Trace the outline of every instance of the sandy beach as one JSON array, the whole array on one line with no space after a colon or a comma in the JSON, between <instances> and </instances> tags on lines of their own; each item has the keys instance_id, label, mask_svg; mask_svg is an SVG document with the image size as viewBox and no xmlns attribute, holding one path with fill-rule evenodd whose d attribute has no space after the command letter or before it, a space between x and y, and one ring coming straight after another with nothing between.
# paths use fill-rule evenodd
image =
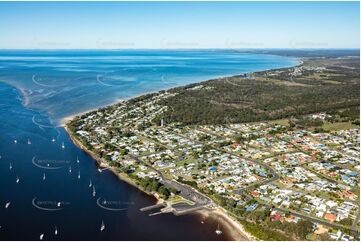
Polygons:
<instances>
[{"instance_id":1,"label":"sandy beach","mask_svg":"<svg viewBox=\"0 0 361 242\"><path fill-rule=\"evenodd\" d=\"M221 226L221 230L222 230L227 233L227 234L230 238L231 239L235 241L251 241L256 240L256 238L247 232L245 230L241 224L230 216L227 213L223 208L219 208L215 209L204 209L194 212L198 214L203 218L201 219L211 219L219 222Z\"/></svg>"},{"instance_id":2,"label":"sandy beach","mask_svg":"<svg viewBox=\"0 0 361 242\"><path fill-rule=\"evenodd\" d=\"M90 109L80 112L79 112L75 114L67 116L61 119L60 122L59 126L62 127L66 128L66 124L68 123L76 117L79 116L95 111L101 108L103 107L98 107L97 107L95 108ZM121 99L119 98L110 103L105 106L104 107L106 107L114 105L120 103L124 101L126 101L126 99ZM68 130L66 131L70 134L68 131Z\"/></svg>"},{"instance_id":3,"label":"sandy beach","mask_svg":"<svg viewBox=\"0 0 361 242\"><path fill-rule=\"evenodd\" d=\"M203 219L211 219L219 222L222 226L222 230L226 231L227 235L233 240L238 241L245 241L256 240L256 238L246 232L241 224L227 214L227 211L222 208L215 209L204 209L196 211L195 214L199 215ZM146 191L139 186L131 179L124 174L121 174L111 167L107 165L105 161L98 157L92 152L87 149L69 130L66 125L67 122L71 121L72 117L78 116L79 115L70 116L63 120L62 126L64 127L73 143L86 152L94 159L101 168L106 168L113 172L119 179L137 188L148 195L154 196L160 203L159 197L155 195L157 194L150 193Z\"/></svg>"},{"instance_id":4,"label":"sandy beach","mask_svg":"<svg viewBox=\"0 0 361 242\"><path fill-rule=\"evenodd\" d=\"M247 232L246 232L243 226L235 219L230 216L225 209L219 206L217 209L206 209L198 210L194 212L200 216L204 219L211 219L219 222L222 226L222 230L225 231L231 240L242 241L252 241L258 239ZM107 168L113 172L121 180L131 185L136 187L143 192L149 195L154 196L159 203L159 197L155 194L147 192L143 188L139 186L131 179L125 174L119 173L113 168L108 165L106 161L98 157L92 152L86 149L82 144L67 128L67 123L68 123L77 116L80 116L89 112L97 110L102 107L94 108L95 109L88 110L63 118L61 122L60 126L65 128L71 139L78 147L88 153L97 162L100 167ZM154 93L158 91L153 91L151 92L142 93L133 97L125 99L118 99L106 106L110 106L118 103L124 101L144 95L150 93ZM298 58L298 64L295 66L303 65L303 60ZM231 76L224 76L227 77L234 77L239 75L233 75ZM200 85L204 81L195 83Z\"/></svg>"}]
</instances>

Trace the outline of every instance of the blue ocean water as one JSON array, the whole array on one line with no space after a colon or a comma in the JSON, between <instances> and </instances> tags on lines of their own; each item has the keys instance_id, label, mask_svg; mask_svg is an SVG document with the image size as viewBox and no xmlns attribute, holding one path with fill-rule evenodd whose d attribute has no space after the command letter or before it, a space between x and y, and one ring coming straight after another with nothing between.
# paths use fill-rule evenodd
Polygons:
<instances>
[{"instance_id":1,"label":"blue ocean water","mask_svg":"<svg viewBox=\"0 0 361 242\"><path fill-rule=\"evenodd\" d=\"M296 59L268 55L246 54L217 50L187 51L127 51L0 51L0 240L38 240L43 233L44 239L51 240L227 240L227 233L217 237L214 232L218 222L206 220L204 224L200 224L200 218L194 215L176 217L171 214L149 217L147 213L140 212L138 208L155 203L154 199L121 181L115 175L108 171L99 172L94 160L72 143L65 131L59 124L63 117L99 107L140 94L223 76L268 69L292 66L298 63ZM102 220L106 227L104 231L99 231ZM93 195L93 185L96 191Z\"/></svg>"},{"instance_id":2,"label":"blue ocean water","mask_svg":"<svg viewBox=\"0 0 361 242\"><path fill-rule=\"evenodd\" d=\"M65 116L106 105L120 99L124 99L148 92L201 81L216 77L268 69L291 66L298 62L294 59L269 55L243 54L227 51L209 51L44 51L0 51L0 75L1 81L16 87L22 92L25 106L44 112L55 122Z\"/></svg>"}]
</instances>

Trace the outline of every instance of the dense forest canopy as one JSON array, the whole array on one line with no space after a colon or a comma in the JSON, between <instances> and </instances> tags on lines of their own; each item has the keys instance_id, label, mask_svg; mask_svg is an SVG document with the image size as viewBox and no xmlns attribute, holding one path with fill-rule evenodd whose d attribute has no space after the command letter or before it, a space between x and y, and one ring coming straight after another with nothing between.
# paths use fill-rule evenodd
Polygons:
<instances>
[{"instance_id":1,"label":"dense forest canopy","mask_svg":"<svg viewBox=\"0 0 361 242\"><path fill-rule=\"evenodd\" d=\"M177 95L166 98L160 102L170 108L162 117L165 122L180 122L184 124L212 124L244 122L248 122L277 119L324 111L329 111L359 106L360 89L359 64L359 58L346 57L342 58L317 58L305 59L302 64L296 67L265 71L231 77L212 80L169 90Z\"/></svg>"}]
</instances>

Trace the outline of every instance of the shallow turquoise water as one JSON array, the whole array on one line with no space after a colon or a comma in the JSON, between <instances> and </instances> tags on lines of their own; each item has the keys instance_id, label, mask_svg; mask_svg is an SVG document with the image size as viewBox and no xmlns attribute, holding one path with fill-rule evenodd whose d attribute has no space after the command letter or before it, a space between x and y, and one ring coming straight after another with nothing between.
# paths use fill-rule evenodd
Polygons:
<instances>
[{"instance_id":1,"label":"shallow turquoise water","mask_svg":"<svg viewBox=\"0 0 361 242\"><path fill-rule=\"evenodd\" d=\"M57 121L62 117L108 104L120 99L125 99L143 93L196 82L216 77L268 69L291 66L298 62L294 59L269 55L243 54L227 51L209 51L72 51L62 52L56 51L0 52L0 80L15 86L21 90L26 106L46 113L53 121Z\"/></svg>"},{"instance_id":2,"label":"shallow turquoise water","mask_svg":"<svg viewBox=\"0 0 361 242\"><path fill-rule=\"evenodd\" d=\"M226 75L289 66L297 64L296 59L265 55L250 55L221 51L184 51L180 52L162 51L71 51L64 52L53 51L0 51L0 227L0 240L38 240L40 235L44 234L44 240L221 240L228 239L226 232L221 236L215 236L216 221L206 221L202 224L197 216L191 215L176 217L170 214L150 217L138 209L154 203L154 199L121 181L109 171L99 173L94 160L72 144L63 128L57 126L61 118L75 113L109 104L118 99L124 99L143 93ZM99 206L99 201L113 201L109 206L118 210L107 210ZM96 188L96 196L92 195L92 189L89 185L90 181ZM102 220L107 228L101 233L100 228ZM55 226L59 232L55 236Z\"/></svg>"}]
</instances>

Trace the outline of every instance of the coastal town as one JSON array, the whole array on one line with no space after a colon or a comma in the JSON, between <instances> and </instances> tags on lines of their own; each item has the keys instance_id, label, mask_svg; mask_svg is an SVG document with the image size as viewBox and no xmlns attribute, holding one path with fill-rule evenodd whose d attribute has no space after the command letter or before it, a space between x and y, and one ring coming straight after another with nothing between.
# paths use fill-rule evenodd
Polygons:
<instances>
[{"instance_id":1,"label":"coastal town","mask_svg":"<svg viewBox=\"0 0 361 242\"><path fill-rule=\"evenodd\" d=\"M247 241L361 241L360 174L360 91L360 0L318 1L314 0L260 1L239 0L225 1L168 0L56 1L0 1L0 241Z\"/></svg>"},{"instance_id":2,"label":"coastal town","mask_svg":"<svg viewBox=\"0 0 361 242\"><path fill-rule=\"evenodd\" d=\"M146 95L78 116L66 124L72 139L97 158L101 166L111 167L114 171L131 180L140 188L157 196L167 207L166 211L172 211L177 214L204 209L212 210L221 207L232 217L248 228L256 227L258 213L262 215L261 221L268 218L270 227L277 231L278 226L298 226L306 228L304 233L288 233L286 229L282 233L283 238L318 240L359 240L359 204L360 152L359 125L349 123L343 127L329 125L317 128L300 125L290 119L263 122L245 123L230 123L218 125L184 125L180 123L166 123L162 118L162 114L171 108L162 104L162 100L178 94L165 91ZM304 116L308 120L330 124L331 114L322 112ZM154 180L158 184L152 188Z\"/></svg>"}]
</instances>

